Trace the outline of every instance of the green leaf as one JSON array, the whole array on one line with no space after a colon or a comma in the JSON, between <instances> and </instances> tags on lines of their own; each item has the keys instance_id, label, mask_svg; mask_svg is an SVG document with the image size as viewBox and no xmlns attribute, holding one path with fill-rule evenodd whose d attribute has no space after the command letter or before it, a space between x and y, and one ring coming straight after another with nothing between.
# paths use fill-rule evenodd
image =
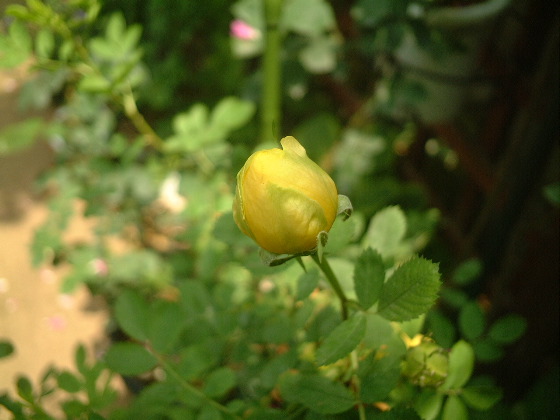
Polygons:
<instances>
[{"instance_id":1,"label":"green leaf","mask_svg":"<svg viewBox=\"0 0 560 420\"><path fill-rule=\"evenodd\" d=\"M44 127L44 121L40 118L28 118L23 121L5 126L0 130L0 156L18 151L26 148L32 146L37 139L40 132Z\"/></svg>"},{"instance_id":2,"label":"green leaf","mask_svg":"<svg viewBox=\"0 0 560 420\"><path fill-rule=\"evenodd\" d=\"M469 298L467 294L463 290L452 288L447 287L442 289L440 295L441 295L441 299L451 306L458 309L462 308L468 301L469 303Z\"/></svg>"},{"instance_id":3,"label":"green leaf","mask_svg":"<svg viewBox=\"0 0 560 420\"><path fill-rule=\"evenodd\" d=\"M318 374L305 374L293 372L289 372L281 376L280 383L280 392L285 401L302 404L308 408L321 414L334 414L343 412L351 408L356 402L351 391L339 382L334 382Z\"/></svg>"},{"instance_id":4,"label":"green leaf","mask_svg":"<svg viewBox=\"0 0 560 420\"><path fill-rule=\"evenodd\" d=\"M160 300L155 302L150 309L150 317L148 323L148 328L147 337L155 351L163 353L169 351L176 342L186 325L186 319L180 307L177 303L169 302Z\"/></svg>"},{"instance_id":5,"label":"green leaf","mask_svg":"<svg viewBox=\"0 0 560 420\"><path fill-rule=\"evenodd\" d=\"M0 359L6 357L10 356L14 351L14 347L12 343L10 341L6 340L0 340Z\"/></svg>"},{"instance_id":6,"label":"green leaf","mask_svg":"<svg viewBox=\"0 0 560 420\"><path fill-rule=\"evenodd\" d=\"M370 248L365 249L357 260L354 271L354 287L359 302L363 309L367 310L379 299L384 282L385 276L385 271L383 262L381 256L375 251Z\"/></svg>"},{"instance_id":7,"label":"green leaf","mask_svg":"<svg viewBox=\"0 0 560 420\"><path fill-rule=\"evenodd\" d=\"M452 348L449 355L448 375L445 381L441 386L440 389L445 390L456 389L460 389L471 377L474 365L475 357L474 351L471 345L465 341L459 340Z\"/></svg>"},{"instance_id":8,"label":"green leaf","mask_svg":"<svg viewBox=\"0 0 560 420\"><path fill-rule=\"evenodd\" d=\"M470 340L473 340L481 336L485 329L486 323L486 318L479 305L475 302L471 301L463 306L459 314L458 322L460 330L464 337Z\"/></svg>"},{"instance_id":9,"label":"green leaf","mask_svg":"<svg viewBox=\"0 0 560 420\"><path fill-rule=\"evenodd\" d=\"M281 23L283 28L290 30L305 36L316 36L326 31L336 28L336 22L332 8L325 0L293 0L286 3L282 13Z\"/></svg>"},{"instance_id":10,"label":"green leaf","mask_svg":"<svg viewBox=\"0 0 560 420\"><path fill-rule=\"evenodd\" d=\"M255 112L256 108L254 103L234 97L226 97L219 102L215 107L212 112L210 120L210 124L224 129L228 131L237 129L243 126L251 119Z\"/></svg>"},{"instance_id":11,"label":"green leaf","mask_svg":"<svg viewBox=\"0 0 560 420\"><path fill-rule=\"evenodd\" d=\"M144 341L148 339L148 328L150 317L149 305L140 295L130 290L126 290L118 297L114 307L116 320L121 328L132 337L138 340Z\"/></svg>"},{"instance_id":12,"label":"green leaf","mask_svg":"<svg viewBox=\"0 0 560 420\"><path fill-rule=\"evenodd\" d=\"M393 256L397 253L402 240L406 234L407 224L405 214L399 207L388 207L374 214L364 238L364 246L368 246L376 250L385 258Z\"/></svg>"},{"instance_id":13,"label":"green leaf","mask_svg":"<svg viewBox=\"0 0 560 420\"><path fill-rule=\"evenodd\" d=\"M435 341L442 347L446 348L450 348L455 341L456 334L456 330L454 324L444 315L440 311L434 310L429 312L427 322L428 320L429 329L432 334Z\"/></svg>"},{"instance_id":14,"label":"green leaf","mask_svg":"<svg viewBox=\"0 0 560 420\"><path fill-rule=\"evenodd\" d=\"M136 343L126 342L119 342L111 346L105 356L105 362L110 369L118 373L125 375L139 375L152 369L157 365L157 361L153 355L146 349L142 346Z\"/></svg>"},{"instance_id":15,"label":"green leaf","mask_svg":"<svg viewBox=\"0 0 560 420\"><path fill-rule=\"evenodd\" d=\"M483 270L483 266L482 262L478 259L470 259L465 261L458 267L456 269L453 274L452 279L453 282L458 285L463 286L470 284L479 278Z\"/></svg>"},{"instance_id":16,"label":"green leaf","mask_svg":"<svg viewBox=\"0 0 560 420\"><path fill-rule=\"evenodd\" d=\"M226 367L222 367L210 373L210 375L206 378L203 389L204 394L212 398L219 398L223 396L235 386L236 382L236 375L230 368Z\"/></svg>"},{"instance_id":17,"label":"green leaf","mask_svg":"<svg viewBox=\"0 0 560 420\"><path fill-rule=\"evenodd\" d=\"M527 320L520 315L512 314L503 317L499 319L491 326L488 334L491 339L498 343L504 344L508 344L513 342L520 338L525 332L527 328Z\"/></svg>"},{"instance_id":18,"label":"green leaf","mask_svg":"<svg viewBox=\"0 0 560 420\"><path fill-rule=\"evenodd\" d=\"M215 407L211 405L207 404L202 407L196 417L196 420L222 420L224 419L219 410Z\"/></svg>"},{"instance_id":19,"label":"green leaf","mask_svg":"<svg viewBox=\"0 0 560 420\"><path fill-rule=\"evenodd\" d=\"M298 279L297 283L296 300L302 300L308 297L311 293L317 287L319 280L319 272L314 269L309 271L302 274Z\"/></svg>"},{"instance_id":20,"label":"green leaf","mask_svg":"<svg viewBox=\"0 0 560 420\"><path fill-rule=\"evenodd\" d=\"M38 56L44 58L49 58L53 54L55 46L55 41L53 33L49 29L42 28L36 35L35 45L35 49Z\"/></svg>"},{"instance_id":21,"label":"green leaf","mask_svg":"<svg viewBox=\"0 0 560 420\"><path fill-rule=\"evenodd\" d=\"M384 400L397 385L399 380L401 371L400 367L401 359L392 355L379 358L379 353L373 353L368 360L360 363L360 398L362 402L372 404L376 402Z\"/></svg>"},{"instance_id":22,"label":"green leaf","mask_svg":"<svg viewBox=\"0 0 560 420\"><path fill-rule=\"evenodd\" d=\"M421 418L425 420L432 420L437 417L441 410L444 398L444 395L439 393L434 392L434 390L430 389L423 389L418 397L414 403L414 408Z\"/></svg>"},{"instance_id":23,"label":"green leaf","mask_svg":"<svg viewBox=\"0 0 560 420\"><path fill-rule=\"evenodd\" d=\"M422 258L414 257L396 269L392 275L383 286L378 306L378 314L391 321L404 321L416 318L426 312L433 304L436 299L440 284L440 275L438 271L438 265Z\"/></svg>"},{"instance_id":24,"label":"green leaf","mask_svg":"<svg viewBox=\"0 0 560 420\"><path fill-rule=\"evenodd\" d=\"M544 196L548 199L549 202L557 206L560 206L560 182L556 182L556 183L549 184L543 187L543 192Z\"/></svg>"},{"instance_id":25,"label":"green leaf","mask_svg":"<svg viewBox=\"0 0 560 420\"><path fill-rule=\"evenodd\" d=\"M501 346L489 338L485 338L476 341L473 345L476 356L479 361L484 362L492 362L498 360L504 356L504 352Z\"/></svg>"},{"instance_id":26,"label":"green leaf","mask_svg":"<svg viewBox=\"0 0 560 420\"><path fill-rule=\"evenodd\" d=\"M307 46L300 51L299 56L299 60L304 68L311 73L318 74L324 74L333 71L336 67L337 61L336 50L338 46L337 42L334 39L324 36L313 38Z\"/></svg>"},{"instance_id":27,"label":"green leaf","mask_svg":"<svg viewBox=\"0 0 560 420\"><path fill-rule=\"evenodd\" d=\"M16 382L17 392L20 397L24 400L28 402L34 403L34 399L32 386L31 382L27 377L23 376L19 376Z\"/></svg>"},{"instance_id":28,"label":"green leaf","mask_svg":"<svg viewBox=\"0 0 560 420\"><path fill-rule=\"evenodd\" d=\"M31 53L31 46L32 44L31 37L25 25L18 20L14 20L11 24L8 31L8 36L0 34L0 68L12 68L17 66L27 59Z\"/></svg>"},{"instance_id":29,"label":"green leaf","mask_svg":"<svg viewBox=\"0 0 560 420\"><path fill-rule=\"evenodd\" d=\"M442 413L442 420L467 420L469 419L467 407L464 404L459 397L453 395L448 397L444 405Z\"/></svg>"},{"instance_id":30,"label":"green leaf","mask_svg":"<svg viewBox=\"0 0 560 420\"><path fill-rule=\"evenodd\" d=\"M360 342L364 338L366 326L366 319L363 314L357 313L352 317L344 321L333 330L325 339L318 349L316 356L316 360L319 365L325 365L333 363L350 353Z\"/></svg>"},{"instance_id":31,"label":"green leaf","mask_svg":"<svg viewBox=\"0 0 560 420\"><path fill-rule=\"evenodd\" d=\"M72 393L79 392L82 388L82 384L76 376L69 372L66 371L59 374L57 378L57 383L59 387L65 391Z\"/></svg>"},{"instance_id":32,"label":"green leaf","mask_svg":"<svg viewBox=\"0 0 560 420\"><path fill-rule=\"evenodd\" d=\"M482 385L478 386L469 386L462 389L461 397L467 405L477 410L487 410L496 404L502 397L502 390L497 387L489 385Z\"/></svg>"},{"instance_id":33,"label":"green leaf","mask_svg":"<svg viewBox=\"0 0 560 420\"><path fill-rule=\"evenodd\" d=\"M91 74L83 77L80 81L78 87L82 92L101 93L108 92L111 87L111 83L107 78L102 75L96 74Z\"/></svg>"}]
</instances>

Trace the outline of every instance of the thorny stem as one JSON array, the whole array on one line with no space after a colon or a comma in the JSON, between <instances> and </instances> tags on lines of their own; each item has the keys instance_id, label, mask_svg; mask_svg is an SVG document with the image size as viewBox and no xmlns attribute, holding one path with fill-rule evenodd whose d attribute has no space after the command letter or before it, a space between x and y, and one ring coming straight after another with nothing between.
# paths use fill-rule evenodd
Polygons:
<instances>
[{"instance_id":1,"label":"thorny stem","mask_svg":"<svg viewBox=\"0 0 560 420\"><path fill-rule=\"evenodd\" d=\"M339 282L331 268L325 256L320 260L317 254L313 254L312 257L315 262L319 267L326 277L334 291L338 297L341 303L342 318L344 320L348 319L348 300L344 292L341 287Z\"/></svg>"}]
</instances>

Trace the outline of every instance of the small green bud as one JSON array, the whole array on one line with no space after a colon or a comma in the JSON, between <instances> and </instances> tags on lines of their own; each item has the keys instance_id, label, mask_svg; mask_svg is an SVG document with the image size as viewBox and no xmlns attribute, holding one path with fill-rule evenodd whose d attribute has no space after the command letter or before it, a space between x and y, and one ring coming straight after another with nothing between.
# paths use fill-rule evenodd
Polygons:
<instances>
[{"instance_id":1,"label":"small green bud","mask_svg":"<svg viewBox=\"0 0 560 420\"><path fill-rule=\"evenodd\" d=\"M237 185L233 208L234 220L242 232L256 241L264 249L275 254L295 254L313 250L317 244L317 236L321 231L329 232L337 215L338 205L338 196L336 187L330 176L307 156L304 148L294 137L288 136L281 140L282 150L278 148L260 151L251 155L237 176Z\"/></svg>"},{"instance_id":2,"label":"small green bud","mask_svg":"<svg viewBox=\"0 0 560 420\"><path fill-rule=\"evenodd\" d=\"M437 387L443 383L448 373L448 352L431 341L426 340L417 346L410 348L407 353L403 368L403 375L407 377L414 384L423 387Z\"/></svg>"}]
</instances>

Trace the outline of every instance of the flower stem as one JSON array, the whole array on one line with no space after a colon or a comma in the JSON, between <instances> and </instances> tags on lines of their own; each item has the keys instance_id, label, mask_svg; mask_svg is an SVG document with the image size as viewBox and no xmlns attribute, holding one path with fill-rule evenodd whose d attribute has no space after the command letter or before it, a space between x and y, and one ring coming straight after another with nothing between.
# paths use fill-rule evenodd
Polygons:
<instances>
[{"instance_id":1,"label":"flower stem","mask_svg":"<svg viewBox=\"0 0 560 420\"><path fill-rule=\"evenodd\" d=\"M262 143L268 141L275 136L274 131L278 131L281 123L281 65L280 61L281 41L281 35L279 29L279 22L282 8L283 0L264 0L264 10L266 26L265 31L265 44L263 60L263 78L261 120L261 132L260 137Z\"/></svg>"},{"instance_id":2,"label":"flower stem","mask_svg":"<svg viewBox=\"0 0 560 420\"><path fill-rule=\"evenodd\" d=\"M344 320L348 319L348 300L344 292L341 287L339 282L337 278L324 255L321 260L316 253L312 257L315 262L324 274L340 301L341 305L342 318Z\"/></svg>"}]
</instances>

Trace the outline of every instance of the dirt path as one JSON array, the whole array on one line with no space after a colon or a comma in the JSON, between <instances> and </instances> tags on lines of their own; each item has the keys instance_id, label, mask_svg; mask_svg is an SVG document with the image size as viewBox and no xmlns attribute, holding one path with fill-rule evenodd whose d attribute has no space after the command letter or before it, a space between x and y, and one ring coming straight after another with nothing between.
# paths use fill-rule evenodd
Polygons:
<instances>
[{"instance_id":1,"label":"dirt path","mask_svg":"<svg viewBox=\"0 0 560 420\"><path fill-rule=\"evenodd\" d=\"M50 164L51 158L47 145L40 143L32 148L9 156L0 156L0 339L10 339L17 349L14 355L0 360L0 394L14 389L14 382L18 374L25 374L36 382L49 364L72 368L74 351L77 343L82 342L89 346L102 337L106 316L102 310L86 310L90 302L88 293L83 289L72 295L63 295L59 293L60 275L47 268L38 269L31 267L29 247L35 229L48 215L44 204L33 196L33 182L37 175ZM17 112L17 88L22 78L16 73L2 72L0 76L0 129L25 117ZM0 419L9 418L3 415L0 407Z\"/></svg>"}]
</instances>

